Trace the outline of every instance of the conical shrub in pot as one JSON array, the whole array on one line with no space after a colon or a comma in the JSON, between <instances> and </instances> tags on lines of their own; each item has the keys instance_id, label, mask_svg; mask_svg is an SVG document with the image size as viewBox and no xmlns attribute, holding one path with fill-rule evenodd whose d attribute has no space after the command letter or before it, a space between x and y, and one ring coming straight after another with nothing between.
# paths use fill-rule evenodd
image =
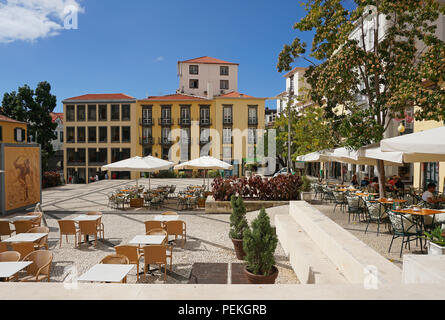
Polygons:
<instances>
[{"instance_id":1,"label":"conical shrub in pot","mask_svg":"<svg viewBox=\"0 0 445 320\"><path fill-rule=\"evenodd\" d=\"M245 230L248 229L248 223L246 217L246 209L242 197L237 197L233 195L231 198L232 213L230 217L230 230L229 235L233 242L236 255L239 260L243 260L245 255L243 248L243 235Z\"/></svg>"},{"instance_id":2,"label":"conical shrub in pot","mask_svg":"<svg viewBox=\"0 0 445 320\"><path fill-rule=\"evenodd\" d=\"M246 263L245 272L249 282L255 284L273 284L278 274L278 270L275 265L275 260L274 255L278 241L275 230L271 225L269 217L263 206L258 216L252 223L252 227L245 230L243 240L243 247L246 254L245 259Z\"/></svg>"}]
</instances>

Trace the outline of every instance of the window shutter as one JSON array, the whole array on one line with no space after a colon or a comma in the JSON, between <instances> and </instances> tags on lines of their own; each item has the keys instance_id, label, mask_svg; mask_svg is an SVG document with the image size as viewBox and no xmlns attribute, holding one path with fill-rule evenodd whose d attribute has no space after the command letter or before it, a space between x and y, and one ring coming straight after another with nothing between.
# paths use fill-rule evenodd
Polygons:
<instances>
[{"instance_id":1,"label":"window shutter","mask_svg":"<svg viewBox=\"0 0 445 320\"><path fill-rule=\"evenodd\" d=\"M26 131L23 129L21 130L22 142L26 142L25 137L26 139L25 135L26 137Z\"/></svg>"},{"instance_id":2,"label":"window shutter","mask_svg":"<svg viewBox=\"0 0 445 320\"><path fill-rule=\"evenodd\" d=\"M15 128L14 131L14 141L18 142L17 141L17 128Z\"/></svg>"}]
</instances>

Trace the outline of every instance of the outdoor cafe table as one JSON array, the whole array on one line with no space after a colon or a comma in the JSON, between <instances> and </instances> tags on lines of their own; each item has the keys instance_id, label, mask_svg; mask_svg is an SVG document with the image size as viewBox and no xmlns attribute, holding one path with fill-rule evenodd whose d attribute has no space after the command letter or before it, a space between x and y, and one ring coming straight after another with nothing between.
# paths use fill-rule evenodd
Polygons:
<instances>
[{"instance_id":1,"label":"outdoor cafe table","mask_svg":"<svg viewBox=\"0 0 445 320\"><path fill-rule=\"evenodd\" d=\"M3 240L3 242L15 243L16 242L34 242L39 240L44 237L48 235L48 233L20 233L7 239Z\"/></svg>"},{"instance_id":2,"label":"outdoor cafe table","mask_svg":"<svg viewBox=\"0 0 445 320\"><path fill-rule=\"evenodd\" d=\"M31 215L26 215L28 216L16 216L9 219L10 222L12 223L16 221L25 220L33 220L39 217Z\"/></svg>"},{"instance_id":3,"label":"outdoor cafe table","mask_svg":"<svg viewBox=\"0 0 445 320\"><path fill-rule=\"evenodd\" d=\"M80 215L73 219L75 222L84 221L96 221L100 219L102 217L99 215L88 215L82 214L84 215Z\"/></svg>"},{"instance_id":4,"label":"outdoor cafe table","mask_svg":"<svg viewBox=\"0 0 445 320\"><path fill-rule=\"evenodd\" d=\"M129 243L129 244L146 245L161 245L165 239L165 236L163 235L136 235Z\"/></svg>"},{"instance_id":5,"label":"outdoor cafe table","mask_svg":"<svg viewBox=\"0 0 445 320\"><path fill-rule=\"evenodd\" d=\"M387 198L381 198L383 199L379 199L375 200L385 205L392 205L394 203L406 203L407 201L408 200L396 199L391 199L391 200Z\"/></svg>"},{"instance_id":6,"label":"outdoor cafe table","mask_svg":"<svg viewBox=\"0 0 445 320\"><path fill-rule=\"evenodd\" d=\"M365 197L370 196L376 196L379 194L377 193L356 193L357 196Z\"/></svg>"},{"instance_id":7,"label":"outdoor cafe table","mask_svg":"<svg viewBox=\"0 0 445 320\"><path fill-rule=\"evenodd\" d=\"M24 261L20 262L0 262L0 278L8 278L14 275L28 266L34 262L29 261L23 262Z\"/></svg>"},{"instance_id":8,"label":"outdoor cafe table","mask_svg":"<svg viewBox=\"0 0 445 320\"><path fill-rule=\"evenodd\" d=\"M352 188L342 188L340 189L337 190L341 192L352 191L358 191L358 189Z\"/></svg>"},{"instance_id":9,"label":"outdoor cafe table","mask_svg":"<svg viewBox=\"0 0 445 320\"><path fill-rule=\"evenodd\" d=\"M98 264L95 265L85 273L78 278L77 281L98 282L120 282L124 279L134 266L133 264Z\"/></svg>"},{"instance_id":10,"label":"outdoor cafe table","mask_svg":"<svg viewBox=\"0 0 445 320\"><path fill-rule=\"evenodd\" d=\"M179 217L178 215L156 215L154 218L155 221L167 222L168 221L176 221L180 218Z\"/></svg>"}]
</instances>

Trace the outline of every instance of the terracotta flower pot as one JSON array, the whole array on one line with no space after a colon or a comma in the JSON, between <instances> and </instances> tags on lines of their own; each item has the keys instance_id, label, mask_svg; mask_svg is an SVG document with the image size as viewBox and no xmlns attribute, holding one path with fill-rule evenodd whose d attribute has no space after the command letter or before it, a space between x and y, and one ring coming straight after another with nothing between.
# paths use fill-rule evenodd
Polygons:
<instances>
[{"instance_id":1,"label":"terracotta flower pot","mask_svg":"<svg viewBox=\"0 0 445 320\"><path fill-rule=\"evenodd\" d=\"M246 266L245 265L244 271L246 275L248 282L252 284L274 284L276 279L278 275L278 270L274 265L273 268L273 272L272 274L267 276L261 275L256 275L248 271Z\"/></svg>"},{"instance_id":2,"label":"terracotta flower pot","mask_svg":"<svg viewBox=\"0 0 445 320\"><path fill-rule=\"evenodd\" d=\"M245 255L246 255L243 248L243 240L241 239L233 239L232 237L231 241L232 240L237 258L237 259L242 260L244 260Z\"/></svg>"}]
</instances>

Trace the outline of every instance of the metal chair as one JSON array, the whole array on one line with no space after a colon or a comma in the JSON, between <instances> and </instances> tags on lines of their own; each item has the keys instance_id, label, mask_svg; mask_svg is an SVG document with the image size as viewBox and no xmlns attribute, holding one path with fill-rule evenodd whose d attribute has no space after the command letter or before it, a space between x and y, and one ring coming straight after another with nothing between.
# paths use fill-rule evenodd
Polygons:
<instances>
[{"instance_id":1,"label":"metal chair","mask_svg":"<svg viewBox=\"0 0 445 320\"><path fill-rule=\"evenodd\" d=\"M402 237L402 242L400 252L400 257L402 256L403 244L405 244L405 249L408 244L408 248L410 251L410 242L419 239L420 241L421 250L423 251L422 242L422 231L417 229L417 227L413 220L402 214L397 213L392 211L388 211L388 215L393 229L393 234L391 242L389 248L388 253L390 252L393 242L393 240L397 238ZM414 239L410 239L411 237L415 237Z\"/></svg>"}]
</instances>

